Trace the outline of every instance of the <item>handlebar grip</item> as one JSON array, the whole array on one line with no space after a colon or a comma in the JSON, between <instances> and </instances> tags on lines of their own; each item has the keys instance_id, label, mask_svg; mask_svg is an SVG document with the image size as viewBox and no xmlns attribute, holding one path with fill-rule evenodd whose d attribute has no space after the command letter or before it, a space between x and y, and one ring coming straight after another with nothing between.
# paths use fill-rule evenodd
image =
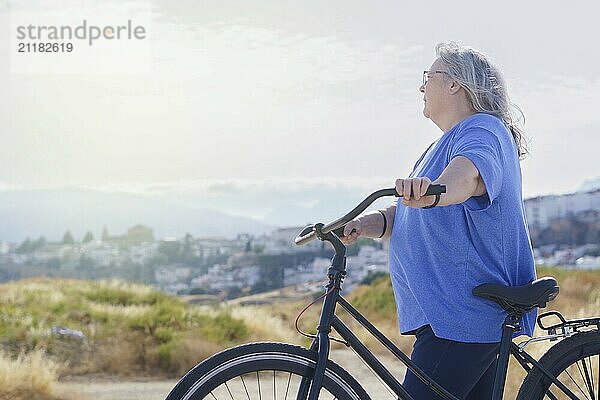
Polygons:
<instances>
[{"instance_id":1,"label":"handlebar grip","mask_svg":"<svg viewBox=\"0 0 600 400\"><path fill-rule=\"evenodd\" d=\"M433 184L428 187L428 188L424 196L437 195L439 195L443 193L446 193L446 185L437 184ZM400 194L395 191L395 196L397 197L401 197Z\"/></svg>"}]
</instances>

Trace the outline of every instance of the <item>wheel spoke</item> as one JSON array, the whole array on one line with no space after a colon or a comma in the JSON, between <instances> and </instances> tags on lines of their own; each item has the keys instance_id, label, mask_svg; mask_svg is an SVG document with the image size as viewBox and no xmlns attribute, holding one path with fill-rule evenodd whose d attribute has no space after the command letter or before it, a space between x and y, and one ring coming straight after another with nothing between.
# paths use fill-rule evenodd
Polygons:
<instances>
[{"instance_id":1,"label":"wheel spoke","mask_svg":"<svg viewBox=\"0 0 600 400\"><path fill-rule=\"evenodd\" d=\"M256 371L258 387L259 400L263 399L262 398L261 392L260 381L259 371Z\"/></svg>"},{"instance_id":2,"label":"wheel spoke","mask_svg":"<svg viewBox=\"0 0 600 400\"><path fill-rule=\"evenodd\" d=\"M577 362L577 366L579 373L586 388L589 395L589 386L588 384L589 378L587 374L587 370L586 366L585 359L584 357L581 361L581 365L583 366L583 372L579 362ZM586 399L589 399L586 393L584 393ZM585 372L585 377L584 375Z\"/></svg>"},{"instance_id":3,"label":"wheel spoke","mask_svg":"<svg viewBox=\"0 0 600 400\"><path fill-rule=\"evenodd\" d=\"M287 400L287 397L289 389L291 378L292 374L290 372L289 374L286 390L285 395L285 399L283 400Z\"/></svg>"},{"instance_id":4,"label":"wheel spoke","mask_svg":"<svg viewBox=\"0 0 600 400\"><path fill-rule=\"evenodd\" d=\"M592 400L596 400L596 397L593 389L594 387L593 381L593 377L594 376L590 377L590 373L592 373L591 368L591 360L590 363L590 367L588 371L587 358L585 358L581 361L583 361L583 367L585 374L585 378L587 388Z\"/></svg>"},{"instance_id":5,"label":"wheel spoke","mask_svg":"<svg viewBox=\"0 0 600 400\"><path fill-rule=\"evenodd\" d=\"M566 373L574 384L576 385L580 392L585 395L587 400L587 396L576 381L575 380L569 372L568 370L565 370ZM578 362L577 364L578 368L579 368Z\"/></svg>"},{"instance_id":6,"label":"wheel spoke","mask_svg":"<svg viewBox=\"0 0 600 400\"><path fill-rule=\"evenodd\" d=\"M250 397L247 387L244 380L243 375L240 375L240 377L242 381L243 386L248 399L249 400L251 400Z\"/></svg>"},{"instance_id":7,"label":"wheel spoke","mask_svg":"<svg viewBox=\"0 0 600 400\"><path fill-rule=\"evenodd\" d=\"M233 396L229 387L226 381L225 384L225 385L229 394L231 398L231 400L234 400Z\"/></svg>"},{"instance_id":8,"label":"wheel spoke","mask_svg":"<svg viewBox=\"0 0 600 400\"><path fill-rule=\"evenodd\" d=\"M550 389L551 388L548 388L545 394L552 400L558 400L558 398L554 395ZM545 397L544 398L545 400Z\"/></svg>"},{"instance_id":9,"label":"wheel spoke","mask_svg":"<svg viewBox=\"0 0 600 400\"><path fill-rule=\"evenodd\" d=\"M266 400L295 399L298 393L302 399L306 400L307 396L306 389L302 389L300 384L303 378L308 378L302 373L268 369L268 371L263 370L247 372L227 377L209 391L204 392L203 399L208 400ZM348 399L347 395L340 395L347 392L333 392L330 388L323 386L319 393L319 399L329 400ZM312 381L309 377L307 381L309 388ZM273 383L268 383L269 379L273 379Z\"/></svg>"},{"instance_id":10,"label":"wheel spoke","mask_svg":"<svg viewBox=\"0 0 600 400\"><path fill-rule=\"evenodd\" d=\"M591 385L590 387L593 398L593 400L597 400L600 395L600 393L594 391L595 386L593 360L593 356L589 356L589 364L591 379Z\"/></svg>"}]
</instances>

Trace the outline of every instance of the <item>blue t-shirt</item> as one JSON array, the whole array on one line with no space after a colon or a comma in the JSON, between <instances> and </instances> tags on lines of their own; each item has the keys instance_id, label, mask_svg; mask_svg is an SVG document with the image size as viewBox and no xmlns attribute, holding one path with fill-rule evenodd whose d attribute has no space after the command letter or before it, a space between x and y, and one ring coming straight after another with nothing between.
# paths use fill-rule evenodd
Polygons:
<instances>
[{"instance_id":1,"label":"blue t-shirt","mask_svg":"<svg viewBox=\"0 0 600 400\"><path fill-rule=\"evenodd\" d=\"M488 114L478 113L461 121L432 144L416 163L410 177L427 177L436 180L452 159L459 155L469 158L479 171L487 190L485 195L470 198L460 204L424 209L405 207L398 201L390 243L390 273L396 300L401 333L407 333L427 324L431 325L435 336L456 341L488 343L501 341L501 329L506 313L497 303L474 296L471 289L483 283L493 283L511 286L528 284L535 279L534 262L522 199L521 173L516 146L510 132L500 119ZM532 335L537 314L536 308L524 316L522 323L523 330L515 335Z\"/></svg>"}]
</instances>

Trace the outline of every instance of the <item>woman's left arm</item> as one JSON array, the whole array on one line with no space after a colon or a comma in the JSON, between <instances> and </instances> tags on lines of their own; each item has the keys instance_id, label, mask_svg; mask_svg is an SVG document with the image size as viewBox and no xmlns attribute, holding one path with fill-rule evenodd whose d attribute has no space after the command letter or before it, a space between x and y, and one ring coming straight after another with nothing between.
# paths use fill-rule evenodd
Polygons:
<instances>
[{"instance_id":1,"label":"woman's left arm","mask_svg":"<svg viewBox=\"0 0 600 400\"><path fill-rule=\"evenodd\" d=\"M471 160L463 156L456 156L450 162L439 177L434 182L429 182L428 178L418 178L398 179L396 182L396 190L405 196L401 202L404 206L419 208L425 207L434 203L435 196L422 196L426 191L430 184L441 184L446 186L446 193L441 195L438 206L444 206L462 203L473 196L480 196L486 193L486 188L479 172ZM407 198L412 192L414 197Z\"/></svg>"}]
</instances>

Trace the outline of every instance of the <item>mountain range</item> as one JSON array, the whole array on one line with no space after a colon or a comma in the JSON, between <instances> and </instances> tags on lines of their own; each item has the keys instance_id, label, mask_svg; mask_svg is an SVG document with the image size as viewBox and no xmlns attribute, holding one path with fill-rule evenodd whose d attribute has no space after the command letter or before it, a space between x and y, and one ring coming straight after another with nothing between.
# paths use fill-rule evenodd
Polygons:
<instances>
[{"instance_id":1,"label":"mountain range","mask_svg":"<svg viewBox=\"0 0 600 400\"><path fill-rule=\"evenodd\" d=\"M76 239L81 239L86 232L90 231L98 238L105 226L111 235L123 234L130 227L140 224L153 228L155 237L173 236L180 237L189 232L196 237L211 236L221 236L230 237L242 232L257 234L269 232L274 228L256 219L240 216L233 216L214 209L177 204L164 199L126 193L113 193L84 189L71 188L67 189L37 190L15 190L0 192L0 239L11 242L20 241L27 237L34 239L43 235L49 240L60 240L66 230L70 230Z\"/></svg>"},{"instance_id":2,"label":"mountain range","mask_svg":"<svg viewBox=\"0 0 600 400\"><path fill-rule=\"evenodd\" d=\"M76 239L81 239L88 230L98 238L105 226L111 236L123 234L128 228L140 223L153 229L156 238L179 237L189 233L196 237L234 237L241 232L256 235L268 233L279 227L301 226L318 222L328 223L349 211L371 192L389 186L390 178L377 177L353 180L321 179L292 179L245 181L200 181L139 187L99 188L67 187L61 188L28 190L0 186L0 241L19 242L27 237L34 239L42 236L51 241L61 240L66 230L70 230ZM600 178L584 182L578 191L587 191L600 187ZM374 203L370 209L387 207L394 199L384 198Z\"/></svg>"}]
</instances>

